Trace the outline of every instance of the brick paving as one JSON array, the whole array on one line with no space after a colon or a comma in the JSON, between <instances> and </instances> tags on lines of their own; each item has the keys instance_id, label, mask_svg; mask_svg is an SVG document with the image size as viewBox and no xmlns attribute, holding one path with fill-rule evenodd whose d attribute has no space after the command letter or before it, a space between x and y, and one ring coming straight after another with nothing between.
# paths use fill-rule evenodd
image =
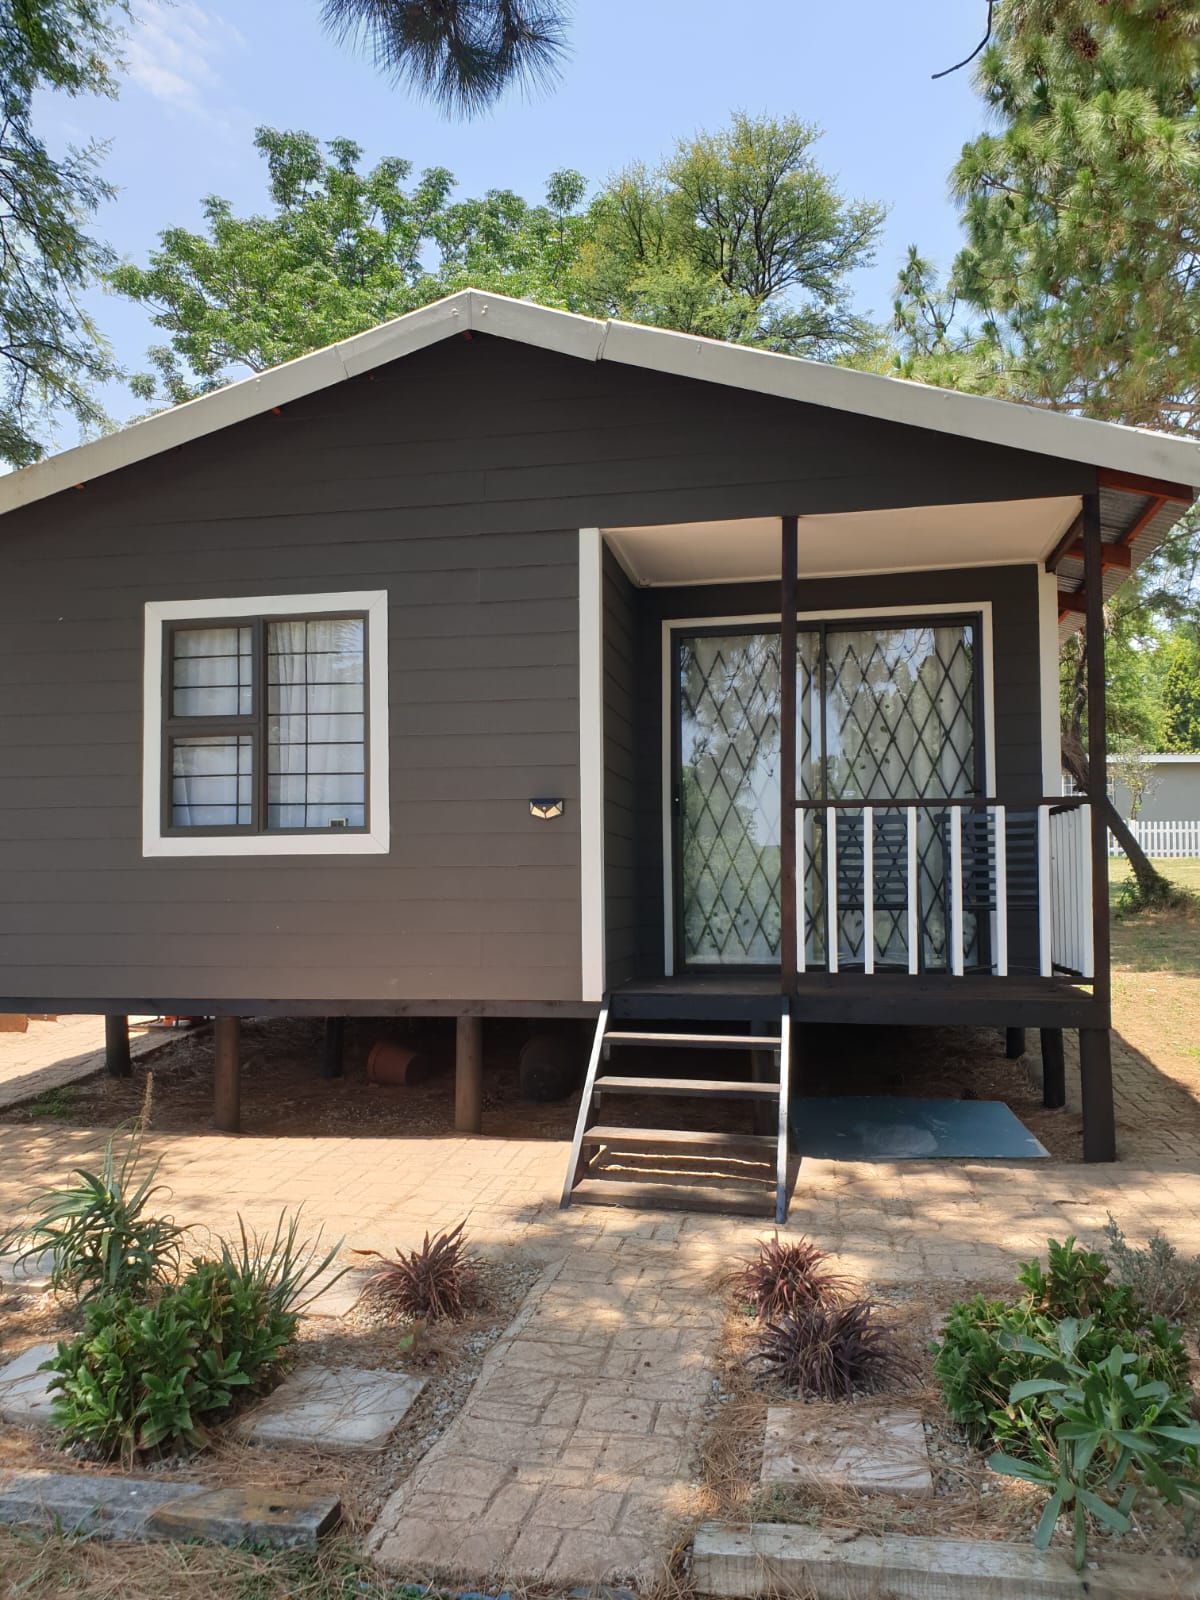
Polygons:
<instances>
[{"instance_id":1,"label":"brick paving","mask_svg":"<svg viewBox=\"0 0 1200 1600\"><path fill-rule=\"evenodd\" d=\"M0 1109L39 1097L88 1076L104 1068L105 1017L94 1015L66 1015L51 1019L30 1019L26 1032L0 1032ZM131 1055L134 1059L163 1047L170 1040L160 1032L149 1033L135 1028L131 1030Z\"/></svg>"},{"instance_id":2,"label":"brick paving","mask_svg":"<svg viewBox=\"0 0 1200 1600\"><path fill-rule=\"evenodd\" d=\"M568 1149L561 1141L448 1137L259 1137L149 1135L146 1156L160 1156L176 1219L228 1230L239 1210L254 1227L272 1225L281 1207L303 1205L310 1225L362 1248L407 1245L466 1216L473 1246L500 1260L510 1251L545 1267L515 1324L489 1354L479 1381L459 1417L394 1494L371 1537L376 1559L403 1578L458 1575L561 1585L632 1576L645 1585L663 1568L691 1519L720 1310L712 1279L770 1225L745 1219L556 1206ZM788 1227L839 1253L841 1269L875 1282L945 1283L1003 1278L1053 1236L1097 1237L1110 1208L1132 1240L1160 1227L1184 1250L1200 1253L1200 1108L1191 1094L1118 1042L1116 1068L1120 1163L1098 1167L1046 1161L1021 1165L956 1162L802 1163ZM103 1132L36 1123L0 1125L0 1229L16 1217L26 1196L100 1153Z\"/></svg>"}]
</instances>

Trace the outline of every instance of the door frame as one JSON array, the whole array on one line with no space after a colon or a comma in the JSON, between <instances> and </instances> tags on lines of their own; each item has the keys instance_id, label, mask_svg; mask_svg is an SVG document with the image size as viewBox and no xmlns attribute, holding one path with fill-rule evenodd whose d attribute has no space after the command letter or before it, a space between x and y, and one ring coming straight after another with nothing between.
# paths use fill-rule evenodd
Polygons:
<instances>
[{"instance_id":1,"label":"door frame","mask_svg":"<svg viewBox=\"0 0 1200 1600\"><path fill-rule=\"evenodd\" d=\"M660 660L662 718L661 785L662 822L664 975L673 976L677 970L710 971L762 971L774 968L739 967L689 967L677 962L679 947L678 930L677 819L672 799L677 755L677 733L675 663L675 634L693 632L735 632L746 628L765 627L774 630L782 626L779 613L755 613L667 618L661 623ZM831 623L848 621L978 616L982 649L979 700L984 726L982 747L984 796L994 796L996 779L995 754L994 654L992 601L976 599L953 602L843 608L797 612L798 624Z\"/></svg>"}]
</instances>

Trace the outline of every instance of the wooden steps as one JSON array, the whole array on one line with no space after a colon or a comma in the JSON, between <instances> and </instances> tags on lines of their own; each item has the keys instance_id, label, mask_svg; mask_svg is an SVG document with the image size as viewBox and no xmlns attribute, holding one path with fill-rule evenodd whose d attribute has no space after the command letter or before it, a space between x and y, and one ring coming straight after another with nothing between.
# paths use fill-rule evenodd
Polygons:
<instances>
[{"instance_id":1,"label":"wooden steps","mask_svg":"<svg viewBox=\"0 0 1200 1600\"><path fill-rule=\"evenodd\" d=\"M747 1031L736 1033L709 1027L690 1032L671 1027L679 1018L656 1013L652 1020L667 1024L661 1032L610 1028L612 1006L606 997L598 1018L561 1205L578 1202L644 1209L690 1209L774 1217L778 1223L786 1220L788 1172L787 1110L791 1020L786 1001L775 995L772 1014L756 996L756 1013L747 1020ZM756 1077L700 1077L664 1074L618 1075L601 1070L615 1050L679 1054L709 1051L744 1054L749 1067L761 1067L763 1055L772 1055L777 1075L773 1082ZM624 1103L642 1098L664 1101L692 1100L707 1108L712 1127L640 1126L613 1113ZM750 1103L774 1124L774 1132L746 1131L721 1126L721 1106ZM719 995L709 995L704 1023L729 1022L719 1011ZM603 1098L608 1119L601 1125L597 1114ZM743 1015L734 1009L735 1026Z\"/></svg>"}]
</instances>

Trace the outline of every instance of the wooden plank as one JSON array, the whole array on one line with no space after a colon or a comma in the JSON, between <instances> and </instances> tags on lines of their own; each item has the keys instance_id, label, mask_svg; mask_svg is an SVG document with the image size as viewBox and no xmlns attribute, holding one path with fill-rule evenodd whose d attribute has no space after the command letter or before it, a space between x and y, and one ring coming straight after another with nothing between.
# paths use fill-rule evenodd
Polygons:
<instances>
[{"instance_id":1,"label":"wooden plank","mask_svg":"<svg viewBox=\"0 0 1200 1600\"><path fill-rule=\"evenodd\" d=\"M800 962L797 941L805 936L798 928L797 907L798 894L796 780L798 554L798 517L791 515L782 518L780 674L780 904L781 987L785 994L790 993Z\"/></svg>"},{"instance_id":2,"label":"wooden plank","mask_svg":"<svg viewBox=\"0 0 1200 1600\"><path fill-rule=\"evenodd\" d=\"M1107 1011L1111 998L1109 905L1108 894L1107 755L1105 625L1099 570L1102 539L1099 495L1086 495L1083 502L1084 537L1086 548L1085 585L1088 595L1085 642L1087 653L1087 709L1092 876L1092 950L1095 996ZM1108 1107L1094 1107L1102 1125L1099 1142L1106 1146L1112 1143L1107 1131L1112 1121L1110 1074Z\"/></svg>"},{"instance_id":3,"label":"wooden plank","mask_svg":"<svg viewBox=\"0 0 1200 1600\"><path fill-rule=\"evenodd\" d=\"M1102 567L1120 569L1127 571L1132 570L1132 551L1127 544L1114 544L1106 542L1103 546L1102 555ZM1063 558L1082 561L1084 557L1084 548L1082 540L1076 540L1063 553ZM1164 503L1160 500L1155 507L1156 511Z\"/></svg>"},{"instance_id":4,"label":"wooden plank","mask_svg":"<svg viewBox=\"0 0 1200 1600\"><path fill-rule=\"evenodd\" d=\"M890 1534L875 1536L856 1529L849 1540L842 1528L825 1532L798 1525L762 1523L750 1527L711 1522L700 1525L694 1537L691 1576L697 1593L747 1600L766 1595L820 1595L822 1600L862 1600L862 1596L887 1595L892 1600L1060 1600L1143 1600L1149 1595L1194 1600L1200 1595L1200 1579L1193 1561L1150 1562L1145 1556L1104 1556L1083 1575L1074 1572L1067 1550L1038 1551L1028 1544Z\"/></svg>"},{"instance_id":5,"label":"wooden plank","mask_svg":"<svg viewBox=\"0 0 1200 1600\"><path fill-rule=\"evenodd\" d=\"M609 1000L606 995L602 1002L592 1043L563 1190L560 1200L560 1210L569 1206L572 1193L582 1170L583 1137L594 1109L593 1091L602 1055L602 1046L609 1019Z\"/></svg>"},{"instance_id":6,"label":"wooden plank","mask_svg":"<svg viewBox=\"0 0 1200 1600\"><path fill-rule=\"evenodd\" d=\"M668 1097L689 1097L713 1099L777 1100L779 1092L778 1085L752 1082L713 1080L679 1079L605 1076L596 1079L594 1087L597 1092L624 1094L641 1094Z\"/></svg>"},{"instance_id":7,"label":"wooden plank","mask_svg":"<svg viewBox=\"0 0 1200 1600\"><path fill-rule=\"evenodd\" d=\"M681 1152L693 1150L703 1153L722 1153L743 1152L768 1158L775 1147L775 1134L766 1135L722 1131L608 1126L594 1125L585 1130L582 1142L584 1147L607 1146L619 1150L654 1150L662 1147L679 1148Z\"/></svg>"},{"instance_id":8,"label":"wooden plank","mask_svg":"<svg viewBox=\"0 0 1200 1600\"><path fill-rule=\"evenodd\" d=\"M1084 614L1086 610L1086 595L1083 590L1071 592L1059 590L1057 598L1060 617L1065 613Z\"/></svg>"},{"instance_id":9,"label":"wooden plank","mask_svg":"<svg viewBox=\"0 0 1200 1600\"><path fill-rule=\"evenodd\" d=\"M777 1226L786 1222L788 1205L789 1105L791 1061L791 1023L789 1002L785 1001L781 1022L781 1047L779 1057L779 1078L778 1117L776 1140L776 1176L775 1219Z\"/></svg>"},{"instance_id":10,"label":"wooden plank","mask_svg":"<svg viewBox=\"0 0 1200 1600\"><path fill-rule=\"evenodd\" d=\"M777 1047L782 1040L777 1036L612 1031L606 1034L605 1045L644 1045L674 1048L725 1049L757 1050L761 1048Z\"/></svg>"},{"instance_id":11,"label":"wooden plank","mask_svg":"<svg viewBox=\"0 0 1200 1600\"><path fill-rule=\"evenodd\" d=\"M770 1216L772 1211L770 1191L764 1190L745 1190L731 1183L729 1189L703 1185L635 1182L588 1176L577 1184L571 1198L578 1202L643 1210L664 1210L759 1216Z\"/></svg>"},{"instance_id":12,"label":"wooden plank","mask_svg":"<svg viewBox=\"0 0 1200 1600\"><path fill-rule=\"evenodd\" d=\"M1195 498L1194 490L1188 486L1154 478L1102 467L1097 469L1097 485L1099 489L1107 489L1130 493L1161 496L1165 500L1189 506Z\"/></svg>"}]
</instances>

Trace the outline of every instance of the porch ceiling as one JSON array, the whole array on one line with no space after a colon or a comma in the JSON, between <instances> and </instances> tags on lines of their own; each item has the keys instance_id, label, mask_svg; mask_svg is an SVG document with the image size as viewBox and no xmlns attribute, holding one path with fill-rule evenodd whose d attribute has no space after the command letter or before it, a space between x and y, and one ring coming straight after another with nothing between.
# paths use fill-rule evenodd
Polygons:
<instances>
[{"instance_id":1,"label":"porch ceiling","mask_svg":"<svg viewBox=\"0 0 1200 1600\"><path fill-rule=\"evenodd\" d=\"M880 510L800 517L799 531L799 576L818 577L1044 561L1080 513L1080 497L1063 497ZM648 587L720 583L780 578L781 519L773 517L604 529L605 537L634 583Z\"/></svg>"}]
</instances>

